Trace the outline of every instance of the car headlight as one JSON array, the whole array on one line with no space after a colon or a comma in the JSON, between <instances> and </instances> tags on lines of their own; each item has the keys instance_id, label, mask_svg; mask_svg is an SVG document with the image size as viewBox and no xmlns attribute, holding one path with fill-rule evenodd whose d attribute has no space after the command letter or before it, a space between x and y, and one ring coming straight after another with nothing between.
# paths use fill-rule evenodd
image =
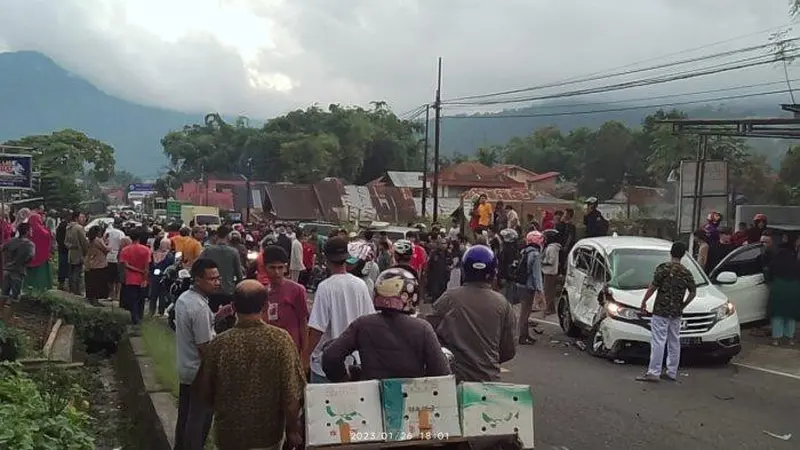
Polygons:
<instances>
[{"instance_id":1,"label":"car headlight","mask_svg":"<svg viewBox=\"0 0 800 450\"><path fill-rule=\"evenodd\" d=\"M718 307L713 309L712 312L716 314L716 320L721 320L726 318L730 316L735 313L735 308L734 304L729 301L724 304Z\"/></svg>"},{"instance_id":2,"label":"car headlight","mask_svg":"<svg viewBox=\"0 0 800 450\"><path fill-rule=\"evenodd\" d=\"M628 320L639 320L641 317L640 311L635 308L628 307L612 301L606 302L605 308L608 315L612 317Z\"/></svg>"}]
</instances>

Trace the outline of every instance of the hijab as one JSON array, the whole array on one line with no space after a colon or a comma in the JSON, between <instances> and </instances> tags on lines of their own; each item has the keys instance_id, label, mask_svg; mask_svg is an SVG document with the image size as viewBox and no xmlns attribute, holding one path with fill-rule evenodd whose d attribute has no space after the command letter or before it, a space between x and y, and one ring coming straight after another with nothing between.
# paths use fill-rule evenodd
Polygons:
<instances>
[{"instance_id":1,"label":"hijab","mask_svg":"<svg viewBox=\"0 0 800 450\"><path fill-rule=\"evenodd\" d=\"M161 263L166 257L169 253L171 249L171 241L167 239L162 239L159 245L159 249L153 253L153 262L157 264Z\"/></svg>"},{"instance_id":2,"label":"hijab","mask_svg":"<svg viewBox=\"0 0 800 450\"><path fill-rule=\"evenodd\" d=\"M30 227L29 239L33 242L35 249L34 257L29 264L29 267L38 267L49 260L52 244L52 235L49 229L44 225L42 217L38 214L34 213L26 217Z\"/></svg>"},{"instance_id":3,"label":"hijab","mask_svg":"<svg viewBox=\"0 0 800 450\"><path fill-rule=\"evenodd\" d=\"M13 225L15 231L19 224L23 223L28 221L31 215L31 212L29 208L21 208L16 214L16 219Z\"/></svg>"}]
</instances>

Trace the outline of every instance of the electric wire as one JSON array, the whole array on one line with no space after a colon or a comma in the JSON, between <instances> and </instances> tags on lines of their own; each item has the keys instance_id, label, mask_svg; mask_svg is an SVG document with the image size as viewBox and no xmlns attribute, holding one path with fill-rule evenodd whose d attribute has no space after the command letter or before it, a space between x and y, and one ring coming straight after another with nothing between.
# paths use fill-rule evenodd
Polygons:
<instances>
[{"instance_id":1,"label":"electric wire","mask_svg":"<svg viewBox=\"0 0 800 450\"><path fill-rule=\"evenodd\" d=\"M598 114L650 109L661 109L671 107L693 104L710 103L722 101L773 95L789 93L789 89L762 92L719 97L666 103L642 105L634 105L627 107L577 111L571 111L547 113L519 114L505 114L455 115L446 116L442 119L502 119L525 118L552 117Z\"/></svg>"},{"instance_id":2,"label":"electric wire","mask_svg":"<svg viewBox=\"0 0 800 450\"><path fill-rule=\"evenodd\" d=\"M531 87L509 90L485 94L481 94L458 97L451 99L444 100L443 103L451 103L466 100L472 100L495 97L532 91L555 87L560 87L624 76L683 65L727 57L739 54L762 50L779 45L790 44L800 40L800 38L789 38L777 42L773 42L726 51L713 54L660 64L653 66L630 70L616 72L608 74L597 75L543 84Z\"/></svg>"},{"instance_id":3,"label":"electric wire","mask_svg":"<svg viewBox=\"0 0 800 450\"><path fill-rule=\"evenodd\" d=\"M698 95L749 89L761 87L780 85L786 85L786 80L761 83L703 90L699 91L677 93L652 96L619 100L605 100L592 102L546 105L537 105L536 108L554 109L561 108L569 108L585 106L595 106L599 103L606 104L628 104L641 101L649 101L674 98ZM459 103L454 105L450 104L447 109L462 107ZM800 82L800 79L790 79L788 83Z\"/></svg>"},{"instance_id":4,"label":"electric wire","mask_svg":"<svg viewBox=\"0 0 800 450\"><path fill-rule=\"evenodd\" d=\"M800 51L795 51L777 58L775 55L762 55L742 59L722 64L711 66L698 70L679 72L672 75L665 75L590 88L578 89L576 90L544 95L527 97L523 99L502 100L478 102L457 102L443 103L449 105L473 105L471 106L527 102L534 101L556 99L584 95L606 93L633 88L657 85L677 81L712 75L770 64L800 56Z\"/></svg>"}]
</instances>

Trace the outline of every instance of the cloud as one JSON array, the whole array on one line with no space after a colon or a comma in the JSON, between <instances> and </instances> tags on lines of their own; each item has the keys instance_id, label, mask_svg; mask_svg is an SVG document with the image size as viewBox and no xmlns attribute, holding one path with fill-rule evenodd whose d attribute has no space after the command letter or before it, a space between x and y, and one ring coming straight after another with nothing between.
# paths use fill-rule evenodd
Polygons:
<instances>
[{"instance_id":1,"label":"cloud","mask_svg":"<svg viewBox=\"0 0 800 450\"><path fill-rule=\"evenodd\" d=\"M781 2L731 2L724 0L589 0L567 2L540 0L349 0L345 1L307 0L0 0L0 49L40 51L107 92L141 103L192 112L217 111L265 118L314 103L364 104L373 100L386 100L400 112L433 99L437 56L444 59L443 94L445 98L523 87L587 74L778 26L788 20L787 5ZM659 91L677 92L718 85L781 80L775 68L747 71L702 81L683 82L661 87ZM712 52L766 41L768 33L760 33L696 53ZM622 95L643 96L652 91L640 91Z\"/></svg>"}]
</instances>

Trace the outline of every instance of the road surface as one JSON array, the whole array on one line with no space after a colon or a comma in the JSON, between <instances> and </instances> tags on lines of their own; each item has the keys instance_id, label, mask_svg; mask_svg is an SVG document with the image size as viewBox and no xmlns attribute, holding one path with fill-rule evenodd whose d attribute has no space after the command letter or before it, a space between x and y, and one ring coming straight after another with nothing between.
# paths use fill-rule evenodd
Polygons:
<instances>
[{"instance_id":1,"label":"road surface","mask_svg":"<svg viewBox=\"0 0 800 450\"><path fill-rule=\"evenodd\" d=\"M573 341L562 335L557 327L543 325L540 329L546 333L535 346L519 348L516 358L505 365L504 381L531 384L535 398L535 432L538 449L594 450L598 449L695 450L724 449L800 449L800 379L734 365L707 367L685 367L681 369L678 384L645 384L634 381L635 377L643 372L643 365L634 363L620 364L594 358L567 343ZM764 430L780 435L793 434L788 441L769 436ZM800 359L800 351L793 352L796 358Z\"/></svg>"}]
</instances>

